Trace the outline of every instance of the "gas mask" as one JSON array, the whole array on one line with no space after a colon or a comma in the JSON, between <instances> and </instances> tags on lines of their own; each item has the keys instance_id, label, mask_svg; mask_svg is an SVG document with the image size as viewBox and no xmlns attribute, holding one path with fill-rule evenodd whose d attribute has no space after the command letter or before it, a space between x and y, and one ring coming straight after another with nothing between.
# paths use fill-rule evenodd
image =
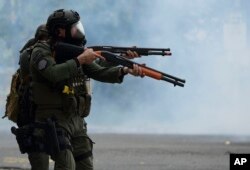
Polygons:
<instances>
[{"instance_id":1,"label":"gas mask","mask_svg":"<svg viewBox=\"0 0 250 170\"><path fill-rule=\"evenodd\" d=\"M66 33L65 42L76 45L81 46L85 46L85 45L87 41L86 41L84 28L81 22L82 21L79 21L67 27L66 28Z\"/></svg>"}]
</instances>

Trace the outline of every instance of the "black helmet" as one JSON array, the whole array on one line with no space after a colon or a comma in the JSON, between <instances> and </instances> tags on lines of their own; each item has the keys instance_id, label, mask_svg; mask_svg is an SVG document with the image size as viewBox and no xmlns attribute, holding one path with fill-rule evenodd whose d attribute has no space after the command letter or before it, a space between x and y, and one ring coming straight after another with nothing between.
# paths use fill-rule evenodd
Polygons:
<instances>
[{"instance_id":1,"label":"black helmet","mask_svg":"<svg viewBox=\"0 0 250 170\"><path fill-rule=\"evenodd\" d=\"M85 35L83 27L80 21L80 17L78 13L76 11L72 10L59 9L59 10L54 11L48 18L46 26L49 34L51 36L54 38L58 38L57 35L57 28L64 28L66 31L66 36L64 40L64 41L75 44L80 42L80 43L85 45L86 41L85 39ZM82 27L79 27L77 34L78 37L72 37L71 33L71 29L74 24L78 25L76 26L80 25Z\"/></svg>"},{"instance_id":2,"label":"black helmet","mask_svg":"<svg viewBox=\"0 0 250 170\"><path fill-rule=\"evenodd\" d=\"M48 37L48 32L45 24L42 24L39 26L38 27L35 34L35 39L36 41L39 40L47 39Z\"/></svg>"},{"instance_id":3,"label":"black helmet","mask_svg":"<svg viewBox=\"0 0 250 170\"><path fill-rule=\"evenodd\" d=\"M80 16L79 15L76 11L70 10L59 9L59 10L54 11L48 18L47 23L46 25L50 35L53 36L54 36L57 27L65 28L79 21L80 20Z\"/></svg>"},{"instance_id":4,"label":"black helmet","mask_svg":"<svg viewBox=\"0 0 250 170\"><path fill-rule=\"evenodd\" d=\"M46 24L42 24L38 26L35 33L35 37L30 39L23 47L20 51L20 53L24 51L27 48L32 46L39 40L47 40L48 38L48 32L46 26Z\"/></svg>"}]
</instances>

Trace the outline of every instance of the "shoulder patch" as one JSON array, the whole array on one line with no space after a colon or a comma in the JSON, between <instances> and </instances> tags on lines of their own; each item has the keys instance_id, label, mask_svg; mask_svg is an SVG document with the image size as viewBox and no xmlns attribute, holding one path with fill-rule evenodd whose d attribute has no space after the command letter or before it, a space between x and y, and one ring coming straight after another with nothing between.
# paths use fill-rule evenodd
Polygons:
<instances>
[{"instance_id":1,"label":"shoulder patch","mask_svg":"<svg viewBox=\"0 0 250 170\"><path fill-rule=\"evenodd\" d=\"M41 59L38 63L38 70L40 70L40 71L45 69L47 67L48 63L49 62L45 59Z\"/></svg>"}]
</instances>

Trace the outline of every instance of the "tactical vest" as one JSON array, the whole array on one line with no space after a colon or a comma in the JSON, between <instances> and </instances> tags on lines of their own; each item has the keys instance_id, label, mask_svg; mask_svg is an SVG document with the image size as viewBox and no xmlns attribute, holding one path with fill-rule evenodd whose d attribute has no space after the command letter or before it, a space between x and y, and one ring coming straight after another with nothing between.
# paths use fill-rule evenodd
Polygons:
<instances>
[{"instance_id":1,"label":"tactical vest","mask_svg":"<svg viewBox=\"0 0 250 170\"><path fill-rule=\"evenodd\" d=\"M80 117L85 117L89 115L90 110L91 98L90 92L88 86L89 80L83 72L79 66L78 72L75 76L56 84L53 84L47 80L33 68L32 67L33 61L30 64L32 79L31 87L32 91L32 97L34 102L36 106L35 112L36 120L43 120L49 117L53 117L59 120L68 120L72 116L76 114L82 116ZM40 50L47 56L53 57L52 52L48 43L39 42L35 46L33 52Z\"/></svg>"}]
</instances>

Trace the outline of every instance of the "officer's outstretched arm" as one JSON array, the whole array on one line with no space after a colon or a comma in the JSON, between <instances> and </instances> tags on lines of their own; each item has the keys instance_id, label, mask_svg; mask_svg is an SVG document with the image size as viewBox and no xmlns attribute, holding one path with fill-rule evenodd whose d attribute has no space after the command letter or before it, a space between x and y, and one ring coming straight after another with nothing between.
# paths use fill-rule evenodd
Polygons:
<instances>
[{"instance_id":1,"label":"officer's outstretched arm","mask_svg":"<svg viewBox=\"0 0 250 170\"><path fill-rule=\"evenodd\" d=\"M92 64L84 65L82 65L83 72L89 77L94 79L98 81L110 83L121 83L123 80L123 76L121 76L120 71L121 67L103 67L98 64L94 62Z\"/></svg>"}]
</instances>

